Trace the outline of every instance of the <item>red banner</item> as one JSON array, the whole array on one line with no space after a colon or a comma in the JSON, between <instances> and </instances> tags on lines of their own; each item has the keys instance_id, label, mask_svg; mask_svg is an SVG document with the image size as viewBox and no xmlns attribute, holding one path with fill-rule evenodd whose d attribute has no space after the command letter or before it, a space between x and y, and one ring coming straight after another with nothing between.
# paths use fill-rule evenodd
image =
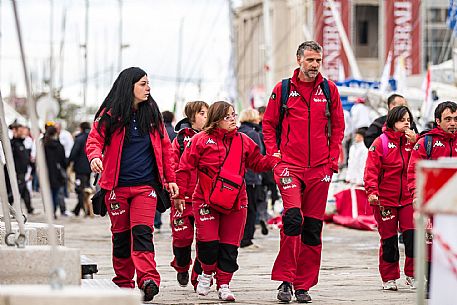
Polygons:
<instances>
[{"instance_id":1,"label":"red banner","mask_svg":"<svg viewBox=\"0 0 457 305\"><path fill-rule=\"evenodd\" d=\"M393 63L395 63L398 56L403 55L405 59L405 68L408 75L421 73L421 45L420 10L421 0L392 0L384 2L385 8L385 48L386 57L390 50L393 54Z\"/></svg>"},{"instance_id":2,"label":"red banner","mask_svg":"<svg viewBox=\"0 0 457 305\"><path fill-rule=\"evenodd\" d=\"M338 81L341 75L348 76L350 72L348 61L344 51L337 27L330 8L328 0L314 0L315 18L315 22L314 26L315 30L315 40L321 44L323 48L323 70L329 79L336 81ZM350 42L350 30L351 18L349 0L334 0L335 5L341 16L343 25Z\"/></svg>"}]
</instances>

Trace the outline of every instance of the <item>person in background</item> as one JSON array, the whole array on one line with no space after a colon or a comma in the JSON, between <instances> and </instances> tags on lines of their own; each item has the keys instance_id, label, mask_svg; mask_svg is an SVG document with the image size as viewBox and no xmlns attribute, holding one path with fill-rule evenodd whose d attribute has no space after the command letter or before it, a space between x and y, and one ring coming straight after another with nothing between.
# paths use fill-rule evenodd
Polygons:
<instances>
[{"instance_id":1,"label":"person in background","mask_svg":"<svg viewBox=\"0 0 457 305\"><path fill-rule=\"evenodd\" d=\"M387 115L379 117L372 122L365 133L364 142L366 147L369 148L375 139L382 134L382 129L387 119ZM393 108L399 106L407 106L407 102L405 98L401 95L397 94L393 94L388 97L387 102L389 112ZM411 129L416 133L418 132L416 125L414 121L412 121Z\"/></svg>"},{"instance_id":2,"label":"person in background","mask_svg":"<svg viewBox=\"0 0 457 305\"><path fill-rule=\"evenodd\" d=\"M195 218L192 207L192 197L197 181L197 172L193 172L191 178L187 182L185 198L186 204L182 213L177 210L172 204L170 215L170 221L172 232L172 244L174 257L170 265L177 271L177 280L181 287L187 286L189 279L189 269L192 262L191 255L191 248L194 238L194 231ZM179 164L179 161L186 147L194 136L202 130L207 118L208 104L202 101L194 101L186 104L184 111L186 117L177 123L175 129L177 135L172 144L175 164ZM192 270L191 282L195 290L197 285L197 278L202 272L200 261L196 256Z\"/></svg>"},{"instance_id":3,"label":"person in background","mask_svg":"<svg viewBox=\"0 0 457 305\"><path fill-rule=\"evenodd\" d=\"M406 278L406 284L413 288L415 287L414 274L414 228L412 198L411 193L408 188L407 177L408 162L410 158L412 149L416 140L416 134L410 128L413 117L409 109L405 106L399 106L391 109L388 114L383 134L375 140L369 150L364 175L365 187L369 202L373 207L373 213L378 226L378 231L380 236L379 261L379 271L381 276L383 289L395 291L398 289L396 280L400 278L398 235L398 229L402 232L405 249L405 258L404 271Z\"/></svg>"},{"instance_id":4,"label":"person in background","mask_svg":"<svg viewBox=\"0 0 457 305\"><path fill-rule=\"evenodd\" d=\"M247 209L247 197L243 177L247 167L259 172L271 169L281 160L274 156L262 156L259 147L245 134L237 132L236 123L236 114L231 104L221 101L212 104L209 108L204 130L193 137L182 155L177 174L177 180L181 193L175 197L175 206L178 211L182 212L185 206L185 195L189 192L187 185L194 172L198 172L197 184L193 192L193 202L192 206L196 223L197 254L202 266L203 272L198 278L197 293L204 296L209 294L214 273L217 285L219 299L226 301L235 301L235 297L229 286L234 273L239 267L237 263L238 250L246 221ZM236 195L223 212L214 202L213 194L220 202L224 200L223 195L227 193ZM221 169L234 180L240 183L220 178ZM216 182L226 187L212 188L214 177L219 177ZM225 162L225 156L231 156L231 162L228 166Z\"/></svg>"},{"instance_id":5,"label":"person in background","mask_svg":"<svg viewBox=\"0 0 457 305\"><path fill-rule=\"evenodd\" d=\"M75 190L78 196L78 202L72 212L77 216L79 216L80 211L84 206L84 189L90 187L90 180L91 170L90 166L85 150L86 143L91 128L90 123L86 122L82 122L79 126L80 132L75 138L74 144L69 157L69 163L72 162L74 171L76 175L75 180ZM89 211L85 211L85 214L88 215Z\"/></svg>"},{"instance_id":6,"label":"person in background","mask_svg":"<svg viewBox=\"0 0 457 305\"><path fill-rule=\"evenodd\" d=\"M72 148L74 144L74 140L72 134L68 131L65 129L63 124L67 124L65 122L57 121L54 126L57 128L58 135L60 143L61 143L65 150L65 157L68 159L70 155L71 151ZM69 197L69 190L68 192L69 187L68 183L69 183L68 175L66 175L66 181L64 187L64 191L63 193L66 199L67 198Z\"/></svg>"},{"instance_id":7,"label":"person in background","mask_svg":"<svg viewBox=\"0 0 457 305\"><path fill-rule=\"evenodd\" d=\"M365 169L365 165L368 153L368 150L365 146L363 141L366 128L360 128L355 131L354 141L349 150L348 166L346 174L346 182L361 186L364 184L363 178Z\"/></svg>"},{"instance_id":8,"label":"person in background","mask_svg":"<svg viewBox=\"0 0 457 305\"><path fill-rule=\"evenodd\" d=\"M366 99L361 97L360 97L355 100L355 102L350 111L352 123L352 127L354 130L365 127L366 129L370 124L371 123L370 116L370 110L366 104Z\"/></svg>"},{"instance_id":9,"label":"person in background","mask_svg":"<svg viewBox=\"0 0 457 305\"><path fill-rule=\"evenodd\" d=\"M263 190L261 186L261 178L260 174L256 173L249 169L248 169L245 174L246 189L248 200L246 225L245 225L243 237L240 243L240 248L248 247L254 245L252 241L254 237L257 209L259 194ZM241 112L239 120L241 124L238 131L245 134L259 146L260 151L264 151L263 143L262 143L259 132L260 132L259 125L260 120L258 111L254 109L246 109ZM261 220L265 223L265 219Z\"/></svg>"},{"instance_id":10,"label":"person in background","mask_svg":"<svg viewBox=\"0 0 457 305\"><path fill-rule=\"evenodd\" d=\"M67 161L64 148L60 142L58 137L57 127L50 125L46 126L45 133L43 140L47 166L50 184L54 210L54 218L57 218L56 213L57 207L59 207L61 216L67 216L63 192L66 179L66 173Z\"/></svg>"}]
</instances>

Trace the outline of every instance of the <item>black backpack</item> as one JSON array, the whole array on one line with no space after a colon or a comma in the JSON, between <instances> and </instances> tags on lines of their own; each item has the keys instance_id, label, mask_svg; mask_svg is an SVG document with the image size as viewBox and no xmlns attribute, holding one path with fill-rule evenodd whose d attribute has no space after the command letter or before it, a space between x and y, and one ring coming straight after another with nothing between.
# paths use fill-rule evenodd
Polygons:
<instances>
[{"instance_id":1,"label":"black backpack","mask_svg":"<svg viewBox=\"0 0 457 305\"><path fill-rule=\"evenodd\" d=\"M276 128L276 141L278 149L280 149L282 128L282 124L285 114L288 110L287 103L289 97L290 87L290 78L286 79L283 79L281 85L281 93L280 114L278 124ZM319 84L327 100L326 105L326 116L328 120L328 139L330 139L331 133L331 112L330 114L331 98L330 91L328 81L326 78L323 78L323 82Z\"/></svg>"}]
</instances>

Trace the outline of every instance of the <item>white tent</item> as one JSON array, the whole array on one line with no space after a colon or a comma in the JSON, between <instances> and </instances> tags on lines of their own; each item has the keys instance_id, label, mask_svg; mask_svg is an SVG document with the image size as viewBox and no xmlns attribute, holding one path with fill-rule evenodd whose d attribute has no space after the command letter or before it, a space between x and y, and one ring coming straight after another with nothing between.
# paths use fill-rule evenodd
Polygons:
<instances>
[{"instance_id":1,"label":"white tent","mask_svg":"<svg viewBox=\"0 0 457 305\"><path fill-rule=\"evenodd\" d=\"M6 124L9 125L15 121L16 119L17 121L17 122L24 125L28 125L28 121L25 117L18 113L15 109L5 102L3 101L5 116Z\"/></svg>"}]
</instances>

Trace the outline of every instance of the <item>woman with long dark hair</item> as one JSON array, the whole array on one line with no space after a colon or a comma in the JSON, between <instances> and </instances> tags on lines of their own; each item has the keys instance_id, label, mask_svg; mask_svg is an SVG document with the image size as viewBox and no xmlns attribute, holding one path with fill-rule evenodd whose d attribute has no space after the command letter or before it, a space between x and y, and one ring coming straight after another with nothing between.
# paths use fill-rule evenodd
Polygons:
<instances>
[{"instance_id":1,"label":"woman with long dark hair","mask_svg":"<svg viewBox=\"0 0 457 305\"><path fill-rule=\"evenodd\" d=\"M154 258L153 231L153 224L158 195L154 185L166 187L173 196L179 194L175 180L174 165L171 154L171 144L164 127L160 111L155 101L150 95L150 89L147 75L141 68L132 67L122 71L116 80L107 96L97 112L94 123L86 144L86 150L92 171L99 173L103 173L99 182L100 187L106 191L105 203L111 222L113 249L113 265L116 275L112 281L120 287L135 288L133 278L136 271L138 287L144 292L144 302L150 302L159 291L160 279Z\"/></svg>"},{"instance_id":2,"label":"woman with long dark hair","mask_svg":"<svg viewBox=\"0 0 457 305\"><path fill-rule=\"evenodd\" d=\"M216 279L219 299L226 301L234 301L235 297L229 287L234 272L238 269L237 260L238 250L243 233L247 212L246 208L248 203L244 178L245 168L250 168L257 172L270 170L279 162L278 158L271 156L262 156L259 147L246 135L237 131L236 124L236 115L233 107L229 103L221 101L211 105L208 110L207 120L202 132L195 135L188 143L181 158L177 175L177 181L181 191L175 201L175 207L181 213L186 206L185 196L188 192L187 182L191 179L193 173L197 171L198 179L192 195L192 207L195 219L197 247L197 254L203 270L202 274L198 276L196 291L199 295L208 295L212 281L214 273Z\"/></svg>"},{"instance_id":3,"label":"woman with long dark hair","mask_svg":"<svg viewBox=\"0 0 457 305\"><path fill-rule=\"evenodd\" d=\"M373 206L373 213L378 225L378 231L381 239L379 254L379 269L383 283L383 289L395 291L398 289L396 281L400 276L398 237L398 229L402 232L405 249L405 260L404 271L406 278L406 284L413 288L415 284L414 277L413 239L414 231L412 197L407 184L407 174L408 164L416 138L416 134L410 128L413 121L413 117L409 109L405 106L397 106L389 111L383 133L374 141L369 150L364 175L364 181L369 203Z\"/></svg>"}]
</instances>

